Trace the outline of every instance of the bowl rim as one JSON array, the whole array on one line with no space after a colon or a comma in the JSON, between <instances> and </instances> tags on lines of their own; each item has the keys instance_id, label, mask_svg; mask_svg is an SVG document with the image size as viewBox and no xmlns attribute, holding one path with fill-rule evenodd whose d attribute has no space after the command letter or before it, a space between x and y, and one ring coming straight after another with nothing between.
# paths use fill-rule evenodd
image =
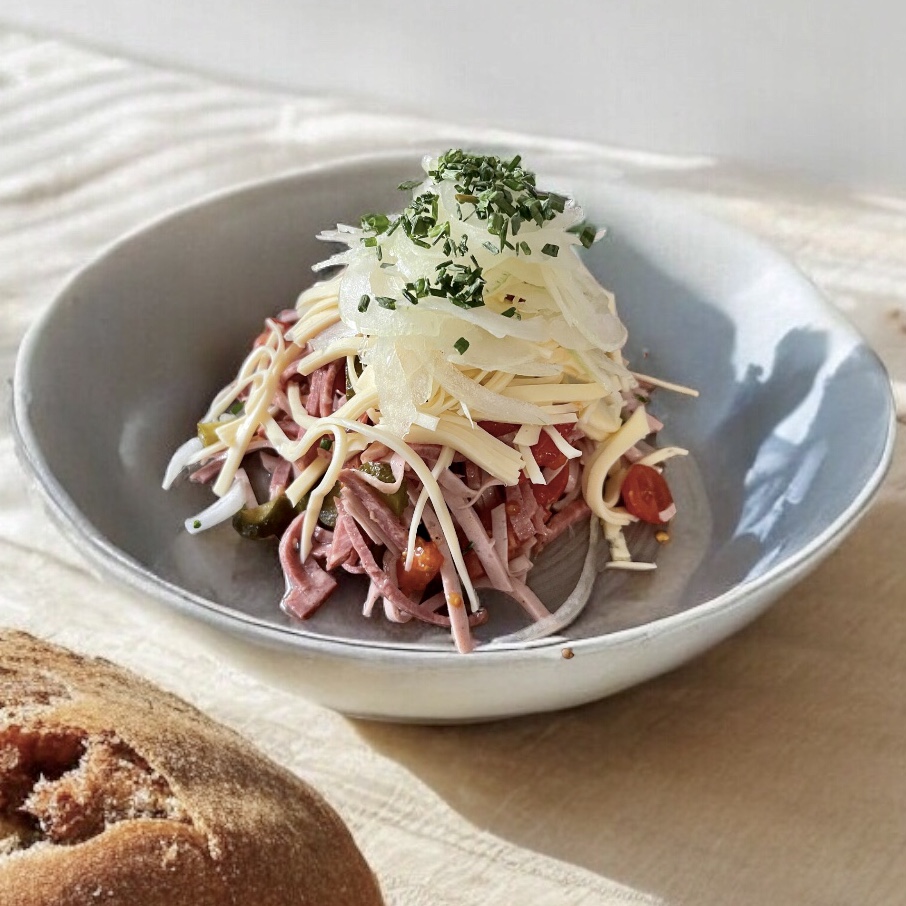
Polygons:
<instances>
[{"instance_id":1,"label":"bowl rim","mask_svg":"<svg viewBox=\"0 0 906 906\"><path fill-rule=\"evenodd\" d=\"M108 243L64 279L51 300L28 327L17 354L11 386L12 403L8 416L19 461L54 519L77 549L106 575L185 614L248 639L301 654L337 657L351 661L393 661L440 668L463 661L455 649L413 648L394 642L332 638L296 632L290 627L279 627L202 597L158 576L105 537L76 505L50 469L29 419L29 375L43 331L53 318L56 309L84 277L121 248L166 225L203 209L326 173L365 166L411 162L422 155L416 147L402 147L336 157L259 178L247 180L209 192L143 222ZM682 632L720 612L729 613L775 588L782 593L785 583L835 547L851 532L878 490L891 465L898 428L892 382L882 360L857 329L792 262L765 241L739 227L670 198L663 199L624 180L614 179L623 189L654 204L683 212L691 226L700 225L737 244L741 243L807 289L835 329L847 332L869 353L870 359L884 379L887 430L875 470L841 513L804 547L774 564L752 580L744 580L719 595L677 612L634 626L586 638L566 640L557 635L519 646L477 647L468 657L469 662L529 662L554 655L559 658L564 647L586 654L615 649L641 641ZM546 160L570 162L555 150L535 149ZM513 149L494 145L496 154Z\"/></svg>"}]
</instances>

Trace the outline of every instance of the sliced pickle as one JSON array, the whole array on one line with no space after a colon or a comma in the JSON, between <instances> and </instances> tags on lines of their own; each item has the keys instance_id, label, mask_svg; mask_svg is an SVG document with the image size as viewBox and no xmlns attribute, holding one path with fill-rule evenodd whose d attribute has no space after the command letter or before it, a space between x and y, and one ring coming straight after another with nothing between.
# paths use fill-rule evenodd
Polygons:
<instances>
[{"instance_id":1,"label":"sliced pickle","mask_svg":"<svg viewBox=\"0 0 906 906\"><path fill-rule=\"evenodd\" d=\"M199 422L197 425L197 436L206 447L214 444L220 441L215 431L225 422L217 421Z\"/></svg>"},{"instance_id":2,"label":"sliced pickle","mask_svg":"<svg viewBox=\"0 0 906 906\"><path fill-rule=\"evenodd\" d=\"M298 513L284 493L273 499L253 508L245 507L235 514L232 521L234 529L243 537L255 540L273 537L280 537Z\"/></svg>"},{"instance_id":3,"label":"sliced pickle","mask_svg":"<svg viewBox=\"0 0 906 906\"><path fill-rule=\"evenodd\" d=\"M397 491L390 493L379 492L390 509L397 517L401 517L408 502L406 481L404 477ZM394 478L391 466L385 462L364 462L359 466L359 470L385 483L393 483Z\"/></svg>"},{"instance_id":4,"label":"sliced pickle","mask_svg":"<svg viewBox=\"0 0 906 906\"><path fill-rule=\"evenodd\" d=\"M352 399L355 395L355 391L353 387L351 377L349 371L349 366L347 361L346 372L346 394L347 400ZM355 371L356 377L360 376L362 372L362 367L358 356L355 356L353 360L353 364Z\"/></svg>"},{"instance_id":5,"label":"sliced pickle","mask_svg":"<svg viewBox=\"0 0 906 906\"><path fill-rule=\"evenodd\" d=\"M319 514L319 522L325 527L331 529L335 528L337 517L336 498L339 494L341 489L341 485L337 482L324 498Z\"/></svg>"}]
</instances>

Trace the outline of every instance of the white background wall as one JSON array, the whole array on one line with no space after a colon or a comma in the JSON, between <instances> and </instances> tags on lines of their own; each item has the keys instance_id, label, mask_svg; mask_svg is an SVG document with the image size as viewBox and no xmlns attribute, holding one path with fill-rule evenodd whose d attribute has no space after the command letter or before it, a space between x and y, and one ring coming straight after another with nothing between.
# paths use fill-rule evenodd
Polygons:
<instances>
[{"instance_id":1,"label":"white background wall","mask_svg":"<svg viewBox=\"0 0 906 906\"><path fill-rule=\"evenodd\" d=\"M762 0L754 4L728 0L517 0L257 0L0 0L0 21L80 38L95 45L255 83L361 96L443 117L668 152L718 153L766 168L789 170L822 181L840 181L862 187L906 190L906 3L895 0Z\"/></svg>"}]
</instances>

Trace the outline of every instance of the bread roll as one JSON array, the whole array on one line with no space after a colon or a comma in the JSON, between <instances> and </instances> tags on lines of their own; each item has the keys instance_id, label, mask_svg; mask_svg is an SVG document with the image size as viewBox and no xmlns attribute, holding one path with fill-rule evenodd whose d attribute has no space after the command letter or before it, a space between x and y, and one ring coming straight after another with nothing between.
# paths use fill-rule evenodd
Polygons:
<instances>
[{"instance_id":1,"label":"bread roll","mask_svg":"<svg viewBox=\"0 0 906 906\"><path fill-rule=\"evenodd\" d=\"M0 906L227 906L233 904L264 906L381 906L378 884L342 821L317 793L295 776L271 762L235 733L215 723L182 700L104 660L86 658L18 632L0 631Z\"/></svg>"}]
</instances>

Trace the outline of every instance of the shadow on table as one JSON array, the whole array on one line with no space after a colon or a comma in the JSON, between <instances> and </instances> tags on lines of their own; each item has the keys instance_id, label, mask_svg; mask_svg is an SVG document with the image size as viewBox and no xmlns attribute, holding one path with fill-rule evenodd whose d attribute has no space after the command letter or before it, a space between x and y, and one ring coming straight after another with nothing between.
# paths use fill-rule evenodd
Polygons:
<instances>
[{"instance_id":1,"label":"shadow on table","mask_svg":"<svg viewBox=\"0 0 906 906\"><path fill-rule=\"evenodd\" d=\"M509 841L582 866L677 902L760 904L767 902L830 903L846 891L847 902L898 903L906 872L899 857L906 842L906 779L901 758L906 748L906 610L906 575L890 566L902 562L899 540L906 506L886 494L839 552L757 623L694 662L666 676L609 699L570 711L470 726L427 727L355 722L358 733L381 753L403 764L470 821ZM903 467L886 485L895 491L906 486Z\"/></svg>"}]
</instances>

